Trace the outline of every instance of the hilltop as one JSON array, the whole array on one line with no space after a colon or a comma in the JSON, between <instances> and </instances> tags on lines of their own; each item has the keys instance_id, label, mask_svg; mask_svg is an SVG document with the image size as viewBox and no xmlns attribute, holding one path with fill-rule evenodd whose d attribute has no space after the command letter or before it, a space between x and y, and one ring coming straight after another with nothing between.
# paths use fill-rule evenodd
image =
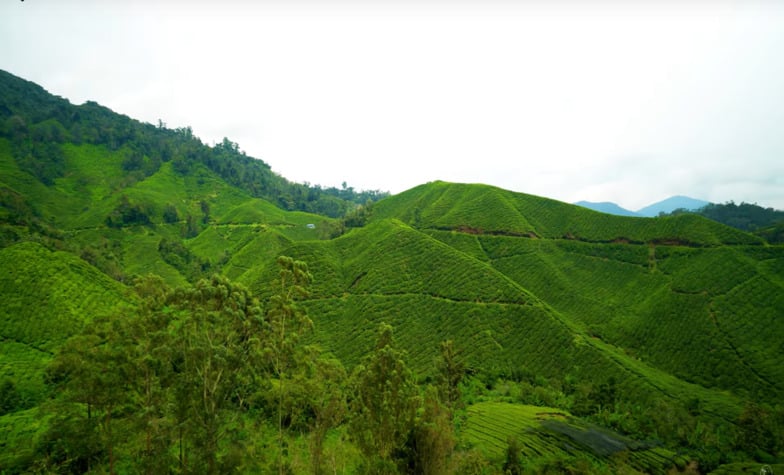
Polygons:
<instances>
[{"instance_id":1,"label":"hilltop","mask_svg":"<svg viewBox=\"0 0 784 475\"><path fill-rule=\"evenodd\" d=\"M306 309L313 331L302 329L308 352L331 355L288 380L290 406L280 410L285 374L268 361L255 373L239 363L229 372L234 379L209 427L228 438L220 445L202 446L203 419L183 418L193 453L213 453L208 462L263 471L278 462L247 454L281 453L286 439L288 463L301 468L306 434L316 434L314 408L295 410L313 391L313 372L329 370L340 379L332 389L355 395L362 378L345 374L371 364L369 357L383 352L406 364L423 402L416 420L436 413L425 386L441 384L442 342L451 341L459 358L463 409L456 409L461 431L453 462L500 469L508 437L517 438L531 472L563 471L575 464L602 472L625 470L658 474L696 459L704 471L732 461L774 460L783 448L763 438L780 434L781 398L784 394L784 358L780 343L784 330L784 247L693 213L651 218L614 216L554 200L480 184L429 182L393 196L297 185L273 173L268 164L244 155L230 139L209 148L188 131L143 124L92 103L76 106L8 73L0 73L0 258L4 271L0 303L1 382L5 381L0 466L24 472L38 463L66 464L54 440L80 441L67 420L93 428L99 448L114 440L122 467L132 472L145 439L134 432L153 409L113 411L103 399L78 402L115 418L129 435L118 439L63 398L76 397L66 375L69 337L96 342L95 353L122 360L109 344L155 347L155 338L173 338L164 348L187 348L179 357L156 352L154 365L144 358L122 364L161 371L156 382L172 404L159 407L167 470L176 471L173 421L198 405L173 413L174 402L189 400L180 392L190 359L215 353L222 365L236 343L249 359L254 339L219 325L242 316L241 332L280 313L281 254L307 264L312 281L289 308L294 316ZM357 408L330 427L333 464L359 471L363 443L348 426L362 413ZM227 341L205 352L186 346L204 336L188 323L197 318ZM92 454L78 461L106 468L113 462L114 451L82 448ZM396 354L383 344L384 324L394 327ZM123 327L137 318L158 326L154 330ZM139 408L141 396L122 404ZM263 325L255 337L271 338ZM67 418L56 407L74 408ZM167 286L179 289L161 298ZM39 419L36 411L56 411ZM102 325L119 328L117 337Z\"/></svg>"}]
</instances>

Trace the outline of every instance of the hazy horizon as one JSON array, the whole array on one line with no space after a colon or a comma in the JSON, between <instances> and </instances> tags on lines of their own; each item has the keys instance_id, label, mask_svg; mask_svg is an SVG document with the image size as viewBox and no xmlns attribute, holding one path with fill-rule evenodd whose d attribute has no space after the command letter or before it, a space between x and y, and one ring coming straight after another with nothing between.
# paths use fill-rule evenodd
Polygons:
<instances>
[{"instance_id":1,"label":"hazy horizon","mask_svg":"<svg viewBox=\"0 0 784 475\"><path fill-rule=\"evenodd\" d=\"M784 209L784 137L777 129L784 114L784 62L777 53L784 42L784 8L773 3L683 2L677 4L602 2L513 3L466 1L450 5L437 2L223 2L109 4L91 1L38 2L5 2L0 8L0 41L5 45L0 67L78 105L90 99L137 120L177 127L189 126L206 144L228 138L290 180L338 187L344 181L359 189L378 189L396 193L429 181L478 182L566 201L612 202L632 211L677 194L719 203L731 200Z\"/></svg>"}]
</instances>

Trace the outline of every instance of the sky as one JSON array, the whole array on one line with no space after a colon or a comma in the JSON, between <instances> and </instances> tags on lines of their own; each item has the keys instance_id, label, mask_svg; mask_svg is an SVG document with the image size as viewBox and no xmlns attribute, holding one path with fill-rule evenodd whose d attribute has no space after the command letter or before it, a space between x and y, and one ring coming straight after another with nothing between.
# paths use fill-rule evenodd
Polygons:
<instances>
[{"instance_id":1,"label":"sky","mask_svg":"<svg viewBox=\"0 0 784 475\"><path fill-rule=\"evenodd\" d=\"M263 159L279 174L296 182L399 192L432 180L488 184L565 201L613 201L632 211L675 194L716 202L744 201L784 210L784 2L565 0L546 2L485 0L247 1L4 0L0 6L0 68L36 83L78 105L90 99L135 119L172 128L188 126L208 145L228 137L250 156Z\"/></svg>"}]
</instances>

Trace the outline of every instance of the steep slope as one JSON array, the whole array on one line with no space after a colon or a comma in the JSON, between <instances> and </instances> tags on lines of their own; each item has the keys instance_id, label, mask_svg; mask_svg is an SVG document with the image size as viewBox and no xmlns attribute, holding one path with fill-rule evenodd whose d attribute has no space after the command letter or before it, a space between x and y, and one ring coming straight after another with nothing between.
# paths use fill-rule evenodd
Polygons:
<instances>
[{"instance_id":1,"label":"steep slope","mask_svg":"<svg viewBox=\"0 0 784 475\"><path fill-rule=\"evenodd\" d=\"M671 326L640 341L622 338L640 322L658 318L652 310L634 320L628 318L659 292L667 291L671 281L666 275L651 272L648 246L595 244L441 231L424 233L395 220L377 220L334 241L296 242L281 252L309 263L314 275L314 291L306 306L315 324L315 339L349 365L355 365L372 344L378 322L394 324L399 342L408 351L416 369L426 375L430 371L441 340L452 339L474 371L510 378L524 370L545 377L598 383L612 377L622 382L624 394L643 406L663 397L683 404L696 396L713 416L732 420L740 410L740 398L708 387L718 386L740 391L762 387L758 377L743 385L724 384L720 380L695 378L702 371L715 371L718 357L688 365L679 356L669 363L667 356L677 356L681 348L675 339L672 347L657 347L642 361L633 354L674 336L685 341L702 331L702 326L683 321L689 331L674 335ZM276 277L272 263L244 283L257 290ZM748 362L725 352L733 360L722 363L729 375L749 376ZM682 314L690 319L706 317L698 308L686 307ZM662 297L664 309L677 308L683 303ZM685 347L695 356L706 346L694 343ZM717 342L715 331L699 341ZM591 282L590 275L601 279Z\"/></svg>"},{"instance_id":2,"label":"steep slope","mask_svg":"<svg viewBox=\"0 0 784 475\"><path fill-rule=\"evenodd\" d=\"M765 269L781 258L771 257L782 252L771 251L767 256L755 248L731 248L725 247L701 249L579 243L564 241L547 242L484 236L480 239L494 266L594 335L657 367L682 379L706 386L753 393L758 391L780 394L784 388L779 382L784 375L780 366L774 368L770 362L780 360L773 353L778 346L776 340L783 330L779 318L784 289L775 282L781 279L779 271L771 274ZM731 326L722 322L719 316L732 311L726 318L734 322ZM753 299L751 288L765 295ZM763 327L772 330L766 335L760 334ZM742 315L738 306L747 308Z\"/></svg>"}]
</instances>

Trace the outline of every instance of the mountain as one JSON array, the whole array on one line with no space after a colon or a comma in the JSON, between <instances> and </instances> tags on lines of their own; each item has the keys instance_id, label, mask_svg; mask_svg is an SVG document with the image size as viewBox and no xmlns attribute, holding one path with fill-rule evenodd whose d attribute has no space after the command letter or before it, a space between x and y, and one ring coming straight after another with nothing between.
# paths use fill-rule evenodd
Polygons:
<instances>
[{"instance_id":1,"label":"mountain","mask_svg":"<svg viewBox=\"0 0 784 475\"><path fill-rule=\"evenodd\" d=\"M154 461L158 472L181 472L188 461L219 471L271 472L282 458L293 473L308 472L319 410L336 409L323 446L332 470L357 474L370 469L363 460L378 456L385 471L416 465L413 457L439 434L452 434L458 443L450 460L456 473L472 466L501 471L509 438L516 440L531 472L667 473L696 460L705 472L729 462L772 458L781 451L780 402L784 393L784 318L784 247L693 213L644 219L606 214L546 198L484 185L433 181L359 207L347 188L342 195L290 183L228 142L210 148L188 133L139 123L94 104L75 106L5 72L0 76L0 318L0 467L11 473L47 470L74 471L138 472ZM405 362L409 371L395 371L389 385L407 376L423 402L392 455L366 454L369 441L356 437L362 414L357 390L380 361L392 366ZM461 432L453 434L451 419L427 386L443 387L443 342L450 341L459 360ZM313 327L302 339L286 338L253 354L252 345L270 338L269 330L281 313L295 319L304 308ZM320 352L328 356L295 373L272 372L269 354L300 342L299 359ZM311 281L305 293L286 280L291 274L275 259L282 255L307 263ZM396 353L376 335L382 324L393 325ZM345 399L313 400L328 393L329 378ZM165 301L156 296L168 286L177 288Z\"/></svg>"},{"instance_id":2,"label":"mountain","mask_svg":"<svg viewBox=\"0 0 784 475\"><path fill-rule=\"evenodd\" d=\"M611 202L598 202L580 201L573 204L600 212L610 214L622 216L640 216L639 214L621 207L615 203Z\"/></svg>"},{"instance_id":3,"label":"mountain","mask_svg":"<svg viewBox=\"0 0 784 475\"><path fill-rule=\"evenodd\" d=\"M650 205L636 211L640 215L648 217L653 217L657 216L661 213L670 213L677 209L696 210L710 204L709 202L684 196L674 196Z\"/></svg>"}]
</instances>

